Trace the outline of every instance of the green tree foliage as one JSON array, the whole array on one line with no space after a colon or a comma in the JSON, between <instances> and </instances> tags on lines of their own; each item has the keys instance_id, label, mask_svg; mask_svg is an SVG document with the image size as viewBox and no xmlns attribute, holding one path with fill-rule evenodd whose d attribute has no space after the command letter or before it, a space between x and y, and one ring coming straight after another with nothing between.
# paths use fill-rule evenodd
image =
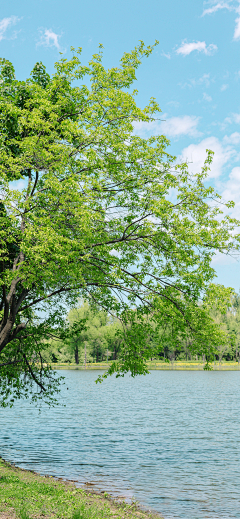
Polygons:
<instances>
[{"instance_id":1,"label":"green tree foliage","mask_svg":"<svg viewBox=\"0 0 240 519\"><path fill-rule=\"evenodd\" d=\"M221 342L217 345L215 355L215 359L221 363L222 359L227 360L231 360L240 361L240 295L235 293L232 296L228 306L224 312L220 312L219 309L213 307L211 312L211 316L217 324L224 332L225 340Z\"/></svg>"},{"instance_id":2,"label":"green tree foliage","mask_svg":"<svg viewBox=\"0 0 240 519\"><path fill-rule=\"evenodd\" d=\"M220 363L222 359L240 361L240 296L233 293L224 306L220 294L219 300L208 309L209 313L207 323L215 323L218 333L217 340L213 338L206 357L206 347L200 348L198 344L194 351L194 342L197 338L185 327L181 329L178 321L174 328L174 320L165 319L159 325L145 316L143 324L144 337L143 342L147 352L150 347L152 354L152 359L162 359L173 362L177 360L199 360L210 363L215 359ZM70 311L68 317L70 328L75 326L76 332L68 340L60 341L52 341L49 346L49 361L56 362L74 362L84 364L85 345L87 353L88 362L118 361L121 356L121 350L125 343L123 329L119 320L113 318L104 311L91 307L86 301L79 307ZM132 327L129 319L125 333L135 336L136 318ZM206 337L209 332L205 328ZM202 332L201 339L205 336ZM211 331L215 328L211 325ZM147 359L151 358L148 353ZM136 324L139 326L139 319Z\"/></svg>"},{"instance_id":3,"label":"green tree foliage","mask_svg":"<svg viewBox=\"0 0 240 519\"><path fill-rule=\"evenodd\" d=\"M83 323L83 327L82 331L74 336L71 336L68 342L68 350L72 356L72 360L75 360L76 364L79 364L80 360L83 363L85 359L85 346L87 353L87 359L93 362L99 362L106 359L113 360L117 358L120 348L120 340L116 334L120 327L120 324L118 320L108 315L107 312L97 308L91 308L87 301L78 308L71 310L68 315L68 320L71 330L74 323Z\"/></svg>"},{"instance_id":4,"label":"green tree foliage","mask_svg":"<svg viewBox=\"0 0 240 519\"><path fill-rule=\"evenodd\" d=\"M44 367L44 357L48 342L53 338L68 339L71 327L67 327L65 320L66 307L75 308L79 298L88 300L120 318L123 326L121 339L124 343L119 359L110 369L121 375L130 370L133 375L146 372L146 360L153 355L154 347L144 343L151 322L160 328L166 320L173 324L174 333L189 333L193 336L192 349L208 352L219 339L219 332L203 306L197 302L212 297L209 288L214 276L211 260L216 251L229 252L236 244L231 232L237 223L228 217L222 217L218 204L219 197L211 187L203 185L213 156L210 151L201 171L196 176L189 173L187 164L176 164L176 158L167 153L169 142L163 134L145 139L134 134L134 122L148 123L158 116L160 109L153 98L143 110L136 105L136 90L131 90L141 60L153 51L141 43L132 52L123 54L119 67L105 69L102 60L102 46L85 67L80 60L81 49L74 50L72 59L61 58L55 65L55 72L51 78L42 63L37 63L27 81L16 80L13 65L3 58L0 63L0 156L1 200L0 245L1 286L0 367L2 404L6 406L9 400L33 393L35 399L42 398L51 403L57 383L50 370ZM17 180L22 180L22 187L16 187ZM36 383L40 392L33 390Z\"/></svg>"}]
</instances>

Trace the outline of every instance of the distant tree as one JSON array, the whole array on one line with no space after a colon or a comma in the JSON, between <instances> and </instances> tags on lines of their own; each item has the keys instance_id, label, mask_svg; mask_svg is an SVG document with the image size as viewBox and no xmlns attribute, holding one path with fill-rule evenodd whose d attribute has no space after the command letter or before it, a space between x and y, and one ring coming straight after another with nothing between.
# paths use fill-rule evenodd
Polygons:
<instances>
[{"instance_id":1,"label":"distant tree","mask_svg":"<svg viewBox=\"0 0 240 519\"><path fill-rule=\"evenodd\" d=\"M79 365L80 353L84 346L84 343L87 339L87 331L88 325L87 325L89 310L89 305L85 303L82 307L73 309L69 312L68 316L68 320L70 328L70 338L66 341L68 346L69 351L74 355L74 359L77 365L78 363Z\"/></svg>"},{"instance_id":2,"label":"distant tree","mask_svg":"<svg viewBox=\"0 0 240 519\"><path fill-rule=\"evenodd\" d=\"M217 360L221 363L222 359L228 360L232 360L234 359L239 362L240 344L240 296L235 293L233 293L228 305L222 313L213 306L212 310L210 313L211 316L217 324L224 332L225 338L226 340L222 342L217 345L215 355Z\"/></svg>"},{"instance_id":3,"label":"distant tree","mask_svg":"<svg viewBox=\"0 0 240 519\"><path fill-rule=\"evenodd\" d=\"M74 353L76 363L79 363L80 352L82 353L86 343L88 355L97 362L104 360L108 356L107 351L109 353L109 357L114 356L113 349L115 353L119 350L119 340L115 333L119 328L119 323L116 319L112 319L106 312L96 308L91 308L88 302L84 302L81 306L71 310L68 315L68 320L71 327L74 322L78 327L82 321L83 325L82 330L74 337L72 335L68 342L70 352Z\"/></svg>"}]
</instances>

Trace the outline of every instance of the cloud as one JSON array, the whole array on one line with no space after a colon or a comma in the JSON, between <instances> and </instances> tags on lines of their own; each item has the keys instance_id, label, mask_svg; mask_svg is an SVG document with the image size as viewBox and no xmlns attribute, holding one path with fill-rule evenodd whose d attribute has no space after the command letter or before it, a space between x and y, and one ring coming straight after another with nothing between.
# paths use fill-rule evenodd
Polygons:
<instances>
[{"instance_id":1,"label":"cloud","mask_svg":"<svg viewBox=\"0 0 240 519\"><path fill-rule=\"evenodd\" d=\"M27 188L27 182L26 178L24 179L22 179L15 181L10 182L9 185L10 189L15 190L22 191L22 190Z\"/></svg>"},{"instance_id":2,"label":"cloud","mask_svg":"<svg viewBox=\"0 0 240 519\"><path fill-rule=\"evenodd\" d=\"M209 102L213 101L212 100L212 97L206 93L204 91L203 95L203 99Z\"/></svg>"},{"instance_id":3,"label":"cloud","mask_svg":"<svg viewBox=\"0 0 240 519\"><path fill-rule=\"evenodd\" d=\"M204 10L202 14L202 16L206 16L205 15L214 13L218 11L218 10L225 9L232 10L232 8L228 2L219 2L212 7Z\"/></svg>"},{"instance_id":4,"label":"cloud","mask_svg":"<svg viewBox=\"0 0 240 519\"><path fill-rule=\"evenodd\" d=\"M205 41L199 41L188 43L183 41L181 45L176 51L177 54L181 54L185 56L190 54L192 51L202 52L206 55L211 55L217 50L217 46L215 44L211 44L207 46Z\"/></svg>"},{"instance_id":5,"label":"cloud","mask_svg":"<svg viewBox=\"0 0 240 519\"><path fill-rule=\"evenodd\" d=\"M169 53L165 53L163 50L162 53L161 53L163 57L166 57L167 59L171 59L171 54Z\"/></svg>"},{"instance_id":6,"label":"cloud","mask_svg":"<svg viewBox=\"0 0 240 519\"><path fill-rule=\"evenodd\" d=\"M201 134L197 131L197 127L200 118L195 116L190 116L186 115L181 117L173 117L166 120L162 122L160 126L162 132L168 136L173 137L178 137L182 135L198 136Z\"/></svg>"},{"instance_id":7,"label":"cloud","mask_svg":"<svg viewBox=\"0 0 240 519\"><path fill-rule=\"evenodd\" d=\"M239 40L240 38L240 17L236 18L235 22L236 26L235 27L233 39L235 40Z\"/></svg>"},{"instance_id":8,"label":"cloud","mask_svg":"<svg viewBox=\"0 0 240 519\"><path fill-rule=\"evenodd\" d=\"M223 166L232 158L235 152L232 147L228 146L223 146L220 142L216 137L209 137L204 139L198 144L192 144L185 148L179 158L179 162L188 162L190 172L195 173L200 172L205 160L207 155L206 150L207 149L214 151L214 155L213 160L209 174L209 178L217 178L221 175Z\"/></svg>"},{"instance_id":9,"label":"cloud","mask_svg":"<svg viewBox=\"0 0 240 519\"><path fill-rule=\"evenodd\" d=\"M8 28L12 27L11 26L16 24L16 23L21 19L16 16L9 16L11 17L6 17L1 20L0 21L0 41L4 39L7 39L5 35L6 32Z\"/></svg>"},{"instance_id":10,"label":"cloud","mask_svg":"<svg viewBox=\"0 0 240 519\"><path fill-rule=\"evenodd\" d=\"M239 124L240 122L240 114L238 113L233 113L232 116L233 117L233 121L237 124Z\"/></svg>"},{"instance_id":11,"label":"cloud","mask_svg":"<svg viewBox=\"0 0 240 519\"><path fill-rule=\"evenodd\" d=\"M239 15L240 15L240 4L239 0L233 4L231 0L227 2L222 1L218 2L214 2L213 6L203 11L202 16L203 16L217 12L219 10L226 9L230 11L233 11ZM235 28L234 32L233 39L237 41L240 39L240 16L238 16L235 20Z\"/></svg>"},{"instance_id":12,"label":"cloud","mask_svg":"<svg viewBox=\"0 0 240 519\"><path fill-rule=\"evenodd\" d=\"M227 125L232 124L240 124L240 113L233 113L226 117L223 122L220 126L221 130L225 130L227 126Z\"/></svg>"},{"instance_id":13,"label":"cloud","mask_svg":"<svg viewBox=\"0 0 240 519\"><path fill-rule=\"evenodd\" d=\"M134 133L138 135L143 138L147 138L151 136L157 135L161 133L160 128L160 124L162 124L158 121L147 122L141 121L135 121L133 125L134 129ZM163 116L164 118L164 113Z\"/></svg>"},{"instance_id":14,"label":"cloud","mask_svg":"<svg viewBox=\"0 0 240 519\"><path fill-rule=\"evenodd\" d=\"M184 135L188 135L193 137L197 137L202 134L197 130L197 126L200 118L195 116L190 116L186 115L181 117L172 117L161 122L155 121L148 123L139 121L134 124L135 133L143 137L150 135L156 135L163 134L169 137L173 137L177 138ZM165 117L166 113L162 116Z\"/></svg>"},{"instance_id":15,"label":"cloud","mask_svg":"<svg viewBox=\"0 0 240 519\"><path fill-rule=\"evenodd\" d=\"M238 113L232 113L231 116L225 118L224 122L230 124L234 124L232 123L239 124L240 122L240 114Z\"/></svg>"},{"instance_id":16,"label":"cloud","mask_svg":"<svg viewBox=\"0 0 240 519\"><path fill-rule=\"evenodd\" d=\"M231 200L235 202L235 206L233 210L231 212L231 216L235 217L236 218L240 218L240 201L239 197L240 185L240 167L238 166L233 168L229 176L229 179L225 182L223 190L221 194L225 202Z\"/></svg>"},{"instance_id":17,"label":"cloud","mask_svg":"<svg viewBox=\"0 0 240 519\"><path fill-rule=\"evenodd\" d=\"M195 81L196 86L197 85L200 84L198 85L205 84L207 86L211 85L210 84L210 74L205 73L204 75L199 78L199 79Z\"/></svg>"},{"instance_id":18,"label":"cloud","mask_svg":"<svg viewBox=\"0 0 240 519\"><path fill-rule=\"evenodd\" d=\"M41 37L37 45L42 45L48 47L56 47L59 51L60 49L59 38L62 36L55 33L50 29L45 29L44 32L41 29L40 32L42 32Z\"/></svg>"},{"instance_id":19,"label":"cloud","mask_svg":"<svg viewBox=\"0 0 240 519\"><path fill-rule=\"evenodd\" d=\"M232 144L235 145L240 143L240 133L238 132L234 132L229 136L225 135L223 139L223 143L224 142L228 144Z\"/></svg>"},{"instance_id":20,"label":"cloud","mask_svg":"<svg viewBox=\"0 0 240 519\"><path fill-rule=\"evenodd\" d=\"M232 265L237 266L238 272L239 270L239 265L237 262L237 258L224 253L216 252L212 259L211 264L213 268L217 268L217 266L228 266L228 267ZM227 285L229 285L233 286L233 284L232 282L228 283L227 281ZM217 279L215 282L218 283Z\"/></svg>"},{"instance_id":21,"label":"cloud","mask_svg":"<svg viewBox=\"0 0 240 519\"><path fill-rule=\"evenodd\" d=\"M228 87L230 85L226 84L223 84L220 89L221 91L225 91Z\"/></svg>"},{"instance_id":22,"label":"cloud","mask_svg":"<svg viewBox=\"0 0 240 519\"><path fill-rule=\"evenodd\" d=\"M204 73L203 76L199 77L198 79L194 78L190 79L189 82L187 82L183 84L179 83L179 85L183 88L188 87L190 88L205 84L204 85L207 87L209 87L210 83L211 83L212 79L210 79L210 74L208 73ZM240 76L240 70L239 72L239 78Z\"/></svg>"}]
</instances>

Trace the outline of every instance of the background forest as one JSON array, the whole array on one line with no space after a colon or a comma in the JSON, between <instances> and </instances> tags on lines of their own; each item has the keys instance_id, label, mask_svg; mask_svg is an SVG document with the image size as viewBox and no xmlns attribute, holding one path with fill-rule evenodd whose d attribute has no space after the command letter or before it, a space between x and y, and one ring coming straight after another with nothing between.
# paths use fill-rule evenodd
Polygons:
<instances>
[{"instance_id":1,"label":"background forest","mask_svg":"<svg viewBox=\"0 0 240 519\"><path fill-rule=\"evenodd\" d=\"M49 346L45 353L45 358L47 362L54 363L73 363L80 364L92 362L99 362L117 360L121 349L122 341L120 332L121 328L120 322L107 314L106 312L91 308L88 303L83 302L79 307L70 311L67 318L70 329L74 324L83 322L84 329L80 332L75 333L71 339L62 341L56 340L49 341ZM175 331L167 324L165 328L163 326L157 330L153 329L146 338L146 344L153 343L156 349L156 354L154 358L167 361L184 360L188 361L197 360L205 362L205 356L192 355L190 339L182 336L179 330ZM223 315L219 310L211 311L211 316L216 323L220 325L227 335L228 339L223 345L217 347L214 360L221 362L222 360L240 362L240 294L235 294L232 299L232 304Z\"/></svg>"}]
</instances>

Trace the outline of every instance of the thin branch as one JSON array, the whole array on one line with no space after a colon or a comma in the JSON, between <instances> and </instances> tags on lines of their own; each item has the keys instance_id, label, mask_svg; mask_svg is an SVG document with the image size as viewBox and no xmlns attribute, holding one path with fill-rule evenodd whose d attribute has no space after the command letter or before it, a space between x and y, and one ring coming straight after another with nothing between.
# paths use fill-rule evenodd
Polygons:
<instances>
[{"instance_id":1,"label":"thin branch","mask_svg":"<svg viewBox=\"0 0 240 519\"><path fill-rule=\"evenodd\" d=\"M29 363L25 354L23 354L24 359L28 367L30 373L33 379L36 383L42 390L42 391L46 391L45 387L42 384L36 377Z\"/></svg>"},{"instance_id":2,"label":"thin branch","mask_svg":"<svg viewBox=\"0 0 240 519\"><path fill-rule=\"evenodd\" d=\"M32 195L33 195L38 181L38 177L39 175L38 171L36 171L36 175L34 184L32 190L30 194L30 197L32 197Z\"/></svg>"}]
</instances>

